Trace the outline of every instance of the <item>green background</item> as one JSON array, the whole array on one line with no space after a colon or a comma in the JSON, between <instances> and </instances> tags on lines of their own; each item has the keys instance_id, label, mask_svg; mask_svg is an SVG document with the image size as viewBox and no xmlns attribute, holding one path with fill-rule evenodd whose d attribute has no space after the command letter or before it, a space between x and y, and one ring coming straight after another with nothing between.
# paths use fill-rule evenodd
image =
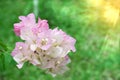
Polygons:
<instances>
[{"instance_id":1,"label":"green background","mask_svg":"<svg viewBox=\"0 0 120 80\"><path fill-rule=\"evenodd\" d=\"M57 75L56 77L52 77L50 74L46 74L45 71L42 70L28 63L25 64L21 70L16 67L16 63L11 56L11 51L14 49L16 41L17 42L22 40L14 34L13 29L13 24L19 22L18 16L23 15L28 15L28 14L33 12L34 10L33 0L0 0L0 80L120 80L120 40L119 33L120 35L119 21L113 28L113 25L107 23L102 19L100 14L99 9L98 9L87 3L87 0L39 0L38 13L39 11L38 16L42 19L47 19L49 24L50 24L50 28L54 28L57 27L73 37L77 40L76 45L76 52L74 53L71 52L69 55L71 59L72 62L67 66L71 69L62 75Z\"/></svg>"}]
</instances>

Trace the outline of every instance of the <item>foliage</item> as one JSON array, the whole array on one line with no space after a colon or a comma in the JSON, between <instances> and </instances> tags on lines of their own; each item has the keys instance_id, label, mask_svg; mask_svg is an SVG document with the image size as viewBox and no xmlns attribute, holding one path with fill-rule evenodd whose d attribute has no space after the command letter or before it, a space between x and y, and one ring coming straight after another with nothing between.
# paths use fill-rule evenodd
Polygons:
<instances>
[{"instance_id":1,"label":"foliage","mask_svg":"<svg viewBox=\"0 0 120 80\"><path fill-rule=\"evenodd\" d=\"M119 59L120 53L120 42L119 33L120 29L119 26L120 24L118 22L114 28L112 26L114 25L110 25L106 23L105 23L104 19L101 18L99 10L87 4L87 0L39 0L39 16L43 19L47 19L49 24L50 24L51 29L57 26L72 36L77 39L76 50L77 50L75 54L71 53L70 52L70 56L72 61L69 65L70 70L63 75L58 75L57 77L53 78L51 75L44 73L44 71L36 67L31 65L27 62L24 67L20 70L16 67L16 63L14 61L11 56L11 51L14 47L16 42L21 40L17 37L16 37L13 31L13 24L18 21L18 16L22 15L26 15L32 12L33 12L33 4L32 0L1 0L0 5L0 34L1 38L0 39L3 41L0 41L0 49L4 50L4 52L2 51L0 55L0 71L0 80L4 77L4 80L120 80L120 57Z\"/></svg>"}]
</instances>

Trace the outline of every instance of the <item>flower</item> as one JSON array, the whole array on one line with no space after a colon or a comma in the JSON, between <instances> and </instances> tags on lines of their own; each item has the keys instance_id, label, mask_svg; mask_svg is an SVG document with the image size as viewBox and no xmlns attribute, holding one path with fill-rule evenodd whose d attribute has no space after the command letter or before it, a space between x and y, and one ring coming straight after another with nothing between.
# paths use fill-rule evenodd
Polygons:
<instances>
[{"instance_id":1,"label":"flower","mask_svg":"<svg viewBox=\"0 0 120 80\"><path fill-rule=\"evenodd\" d=\"M42 20L39 18L38 17L38 22L36 23L35 17L33 13L32 13L27 16L20 16L19 19L21 20L20 23L15 23L14 26L14 30L15 34L21 38L25 42L17 42L15 48L12 52L13 59L17 62L17 67L21 69L25 62L28 62L42 69L48 70L47 71L47 72L53 75L53 76L57 74L61 74L68 70L67 64L70 63L70 60L68 56L68 53L71 51L75 52L75 46L74 46L76 41L75 39L68 35L64 32L63 31L58 29L59 28L51 29L49 27L49 23L48 25L47 20Z\"/></svg>"},{"instance_id":2,"label":"flower","mask_svg":"<svg viewBox=\"0 0 120 80\"><path fill-rule=\"evenodd\" d=\"M15 49L12 51L12 55L14 60L18 63L17 67L19 68L23 68L22 67L24 63L25 62L29 60L32 52L30 51L27 44L22 42L17 42L16 45Z\"/></svg>"}]
</instances>

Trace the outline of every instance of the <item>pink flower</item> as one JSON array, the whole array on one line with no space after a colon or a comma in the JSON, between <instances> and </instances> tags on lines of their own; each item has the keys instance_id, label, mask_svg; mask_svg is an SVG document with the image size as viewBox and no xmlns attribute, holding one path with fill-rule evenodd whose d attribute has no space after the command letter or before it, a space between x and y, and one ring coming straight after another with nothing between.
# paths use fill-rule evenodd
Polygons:
<instances>
[{"instance_id":1,"label":"pink flower","mask_svg":"<svg viewBox=\"0 0 120 80\"><path fill-rule=\"evenodd\" d=\"M45 31L38 34L38 37L36 41L37 46L43 50L47 50L51 47L52 41L50 33L50 30L46 31Z\"/></svg>"},{"instance_id":2,"label":"pink flower","mask_svg":"<svg viewBox=\"0 0 120 80\"><path fill-rule=\"evenodd\" d=\"M14 31L17 36L20 36L20 31L23 26L24 25L20 22L21 23L15 23L14 26Z\"/></svg>"},{"instance_id":3,"label":"pink flower","mask_svg":"<svg viewBox=\"0 0 120 80\"><path fill-rule=\"evenodd\" d=\"M49 28L49 24L48 26L47 20L41 20L39 17L37 25L35 28L34 26L32 30L34 34L37 34L48 30Z\"/></svg>"},{"instance_id":4,"label":"pink flower","mask_svg":"<svg viewBox=\"0 0 120 80\"><path fill-rule=\"evenodd\" d=\"M21 32L21 29L24 27L34 27L36 23L34 14L32 13L27 16L20 16L19 19L21 20L20 23L15 23L14 26L14 30L16 35L19 36L20 36Z\"/></svg>"},{"instance_id":5,"label":"pink flower","mask_svg":"<svg viewBox=\"0 0 120 80\"><path fill-rule=\"evenodd\" d=\"M62 74L66 71L70 69L67 67L67 64L70 63L70 60L68 56L66 56L61 59L57 58L57 60L55 62L55 66L51 68L48 69L48 73L53 74L51 75L56 76L56 74Z\"/></svg>"},{"instance_id":6,"label":"pink flower","mask_svg":"<svg viewBox=\"0 0 120 80\"><path fill-rule=\"evenodd\" d=\"M48 25L47 20L41 20L39 17L38 22L37 24L35 18L35 17L33 13L32 13L27 16L20 16L19 19L21 20L20 23L15 23L14 26L14 30L15 34L21 38L25 42L17 42L15 48L12 52L13 59L17 62L17 64L18 68L22 68L22 67L26 61L27 61L36 66L42 69L46 69L48 72L49 73L53 75L53 76L57 74L61 74L68 70L67 64L70 63L70 60L68 56L68 53L71 51L75 52L76 51L75 46L76 40L61 30L60 30L57 28L53 29L49 29L49 23Z\"/></svg>"},{"instance_id":7,"label":"pink flower","mask_svg":"<svg viewBox=\"0 0 120 80\"><path fill-rule=\"evenodd\" d=\"M63 31L59 30L57 29L59 28L54 28L56 29L51 30L51 34L52 38L54 41L55 45L59 45L63 42L65 34Z\"/></svg>"},{"instance_id":8,"label":"pink flower","mask_svg":"<svg viewBox=\"0 0 120 80\"><path fill-rule=\"evenodd\" d=\"M30 51L27 44L22 42L17 42L15 48L12 52L12 55L14 59L18 64L17 66L18 68L22 68L22 67L24 63L25 62L29 59L32 52Z\"/></svg>"},{"instance_id":9,"label":"pink flower","mask_svg":"<svg viewBox=\"0 0 120 80\"><path fill-rule=\"evenodd\" d=\"M75 45L76 40L68 35L64 32L61 30L59 30L56 28L52 30L51 33L52 41L53 39L53 45L52 43L53 47L50 49L49 54L55 57L55 56L58 57L56 56L62 57L66 56L72 49L73 52L77 51L75 49L74 43Z\"/></svg>"},{"instance_id":10,"label":"pink flower","mask_svg":"<svg viewBox=\"0 0 120 80\"><path fill-rule=\"evenodd\" d=\"M33 27L36 23L35 17L33 13L32 13L27 16L21 16L18 18L22 21L21 22L24 26L25 27Z\"/></svg>"}]
</instances>

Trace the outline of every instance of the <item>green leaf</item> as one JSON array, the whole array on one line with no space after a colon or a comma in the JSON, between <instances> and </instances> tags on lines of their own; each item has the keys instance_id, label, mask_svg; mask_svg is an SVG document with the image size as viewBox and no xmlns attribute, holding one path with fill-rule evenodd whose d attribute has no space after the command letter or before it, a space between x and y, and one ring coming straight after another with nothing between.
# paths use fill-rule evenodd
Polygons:
<instances>
[{"instance_id":1,"label":"green leaf","mask_svg":"<svg viewBox=\"0 0 120 80\"><path fill-rule=\"evenodd\" d=\"M0 54L0 79L4 80L4 76L5 68L5 58L4 54Z\"/></svg>"},{"instance_id":2,"label":"green leaf","mask_svg":"<svg viewBox=\"0 0 120 80\"><path fill-rule=\"evenodd\" d=\"M0 53L8 50L7 46L4 44L2 40L0 40Z\"/></svg>"}]
</instances>

